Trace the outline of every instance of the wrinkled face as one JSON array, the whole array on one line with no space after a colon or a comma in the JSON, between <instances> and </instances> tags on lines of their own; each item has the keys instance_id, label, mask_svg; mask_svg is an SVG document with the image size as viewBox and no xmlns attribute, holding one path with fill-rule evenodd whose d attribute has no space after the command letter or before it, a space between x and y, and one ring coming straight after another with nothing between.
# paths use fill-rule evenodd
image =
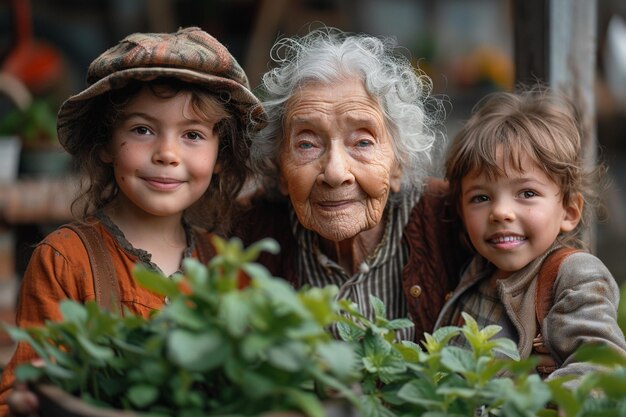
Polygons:
<instances>
[{"instance_id":1,"label":"wrinkled face","mask_svg":"<svg viewBox=\"0 0 626 417\"><path fill-rule=\"evenodd\" d=\"M523 172L518 172L509 168L508 175L492 179L483 174L470 174L462 179L461 209L464 223L472 244L478 252L496 266L498 278L503 278L520 269L545 252L552 244L560 232L569 232L577 226L582 210L582 199L573 198L571 202L564 204L559 186L551 179L533 162L526 157L522 164Z\"/></svg>"},{"instance_id":2,"label":"wrinkled face","mask_svg":"<svg viewBox=\"0 0 626 417\"><path fill-rule=\"evenodd\" d=\"M120 190L119 196L120 205L148 216L179 216L205 193L209 186L215 168L218 151L218 138L214 131L214 124L218 121L210 122L200 118L192 109L190 93L180 93L170 98L157 97L149 88L145 88L127 104L120 119L114 128L112 138L107 150L102 156L103 161L113 164L115 178Z\"/></svg>"},{"instance_id":3,"label":"wrinkled face","mask_svg":"<svg viewBox=\"0 0 626 417\"><path fill-rule=\"evenodd\" d=\"M337 242L357 236L361 232L372 228L379 224L390 192L400 190L400 170L397 165L392 145L392 139L386 128L380 106L367 93L361 81L355 77L330 85L311 83L298 90L288 103L284 128L285 136L280 158L281 181L283 189L289 196L301 223L325 238Z\"/></svg>"}]
</instances>

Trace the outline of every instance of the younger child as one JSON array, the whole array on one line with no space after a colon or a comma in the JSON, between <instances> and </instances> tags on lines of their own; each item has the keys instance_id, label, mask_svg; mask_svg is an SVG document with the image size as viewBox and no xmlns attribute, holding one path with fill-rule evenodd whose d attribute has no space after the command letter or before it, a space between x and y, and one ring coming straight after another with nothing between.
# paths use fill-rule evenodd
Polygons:
<instances>
[{"instance_id":1,"label":"younger child","mask_svg":"<svg viewBox=\"0 0 626 417\"><path fill-rule=\"evenodd\" d=\"M573 354L580 345L592 342L604 343L626 354L624 336L616 321L619 293L614 278L599 259L587 252L572 253L563 260L557 272L547 316L540 324L536 317L536 288L540 267L549 254L563 246L581 247L578 236L592 196L588 185L593 175L584 171L581 158L581 138L572 106L564 99L544 89L536 89L518 94L495 93L484 100L451 144L445 164L446 177L449 182L451 204L455 205L465 227L466 235L476 254L465 270L458 286L440 313L436 327L462 324L461 312L466 312L476 319L481 327L493 324L503 327L498 337L507 337L517 343L520 356L524 359L541 350L541 334L546 355L540 359L552 359L558 369L552 375L583 374L589 366L575 360ZM458 337L454 342L464 344Z\"/></svg>"},{"instance_id":2,"label":"younger child","mask_svg":"<svg viewBox=\"0 0 626 417\"><path fill-rule=\"evenodd\" d=\"M58 116L59 141L77 162L87 183L85 190L74 203L73 208L82 207L81 224L100 235L102 247L109 255L117 286L110 307L144 316L162 307L166 300L138 285L131 276L136 263L168 275L181 271L182 258L197 257L206 262L213 252L209 232L192 225L192 214L204 214L205 226L213 230L228 224L230 205L240 191L247 176L248 141L245 130L249 120L263 121L264 114L255 96L250 92L247 78L234 58L221 43L199 28L187 28L172 34L132 34L95 59L89 67L87 78L89 87L63 103ZM60 319L58 302L67 298L83 302L98 299L92 273L91 255L73 230L63 227L48 236L36 247L23 278L17 310L17 326L28 327ZM20 345L2 376L1 391L3 404L14 379L14 366L32 360L35 355L29 347ZM2 404L0 415L5 415L8 409Z\"/></svg>"}]
</instances>

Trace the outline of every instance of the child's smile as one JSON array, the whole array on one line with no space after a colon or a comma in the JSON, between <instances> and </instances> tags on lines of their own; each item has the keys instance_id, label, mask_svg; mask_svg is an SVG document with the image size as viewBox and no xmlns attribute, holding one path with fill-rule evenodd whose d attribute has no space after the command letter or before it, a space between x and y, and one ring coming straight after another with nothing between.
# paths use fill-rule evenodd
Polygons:
<instances>
[{"instance_id":1,"label":"child's smile","mask_svg":"<svg viewBox=\"0 0 626 417\"><path fill-rule=\"evenodd\" d=\"M487 239L491 243L496 246L502 249L513 248L518 246L523 243L527 240L525 236L516 235L512 235L504 233L497 233Z\"/></svg>"},{"instance_id":2,"label":"child's smile","mask_svg":"<svg viewBox=\"0 0 626 417\"><path fill-rule=\"evenodd\" d=\"M180 187L185 181L183 181L171 178L153 177L144 177L144 181L148 184L148 186L156 190L161 191L169 191L174 190Z\"/></svg>"}]
</instances>

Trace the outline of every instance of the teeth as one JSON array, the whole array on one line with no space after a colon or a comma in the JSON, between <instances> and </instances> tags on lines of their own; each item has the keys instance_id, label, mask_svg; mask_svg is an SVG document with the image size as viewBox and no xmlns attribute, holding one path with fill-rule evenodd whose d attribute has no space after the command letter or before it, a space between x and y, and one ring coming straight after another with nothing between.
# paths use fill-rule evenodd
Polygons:
<instances>
[{"instance_id":1,"label":"teeth","mask_svg":"<svg viewBox=\"0 0 626 417\"><path fill-rule=\"evenodd\" d=\"M491 242L496 243L504 243L517 241L521 241L525 240L525 237L519 236L503 236L491 240Z\"/></svg>"}]
</instances>

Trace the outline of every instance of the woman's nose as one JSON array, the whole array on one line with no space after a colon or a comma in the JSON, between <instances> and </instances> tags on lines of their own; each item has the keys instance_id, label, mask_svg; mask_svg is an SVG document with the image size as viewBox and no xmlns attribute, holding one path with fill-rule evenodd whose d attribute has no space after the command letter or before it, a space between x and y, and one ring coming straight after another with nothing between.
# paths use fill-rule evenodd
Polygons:
<instances>
[{"instance_id":1,"label":"woman's nose","mask_svg":"<svg viewBox=\"0 0 626 417\"><path fill-rule=\"evenodd\" d=\"M180 162L180 158L178 144L177 140L173 138L168 137L164 137L158 139L155 144L155 147L152 158L153 163L163 165L172 165L177 166Z\"/></svg>"},{"instance_id":2,"label":"woman's nose","mask_svg":"<svg viewBox=\"0 0 626 417\"><path fill-rule=\"evenodd\" d=\"M355 179L352 173L351 159L344 148L340 146L331 145L326 154L323 161L323 171L320 176L321 180L332 187L337 187L343 184L351 184Z\"/></svg>"}]
</instances>

